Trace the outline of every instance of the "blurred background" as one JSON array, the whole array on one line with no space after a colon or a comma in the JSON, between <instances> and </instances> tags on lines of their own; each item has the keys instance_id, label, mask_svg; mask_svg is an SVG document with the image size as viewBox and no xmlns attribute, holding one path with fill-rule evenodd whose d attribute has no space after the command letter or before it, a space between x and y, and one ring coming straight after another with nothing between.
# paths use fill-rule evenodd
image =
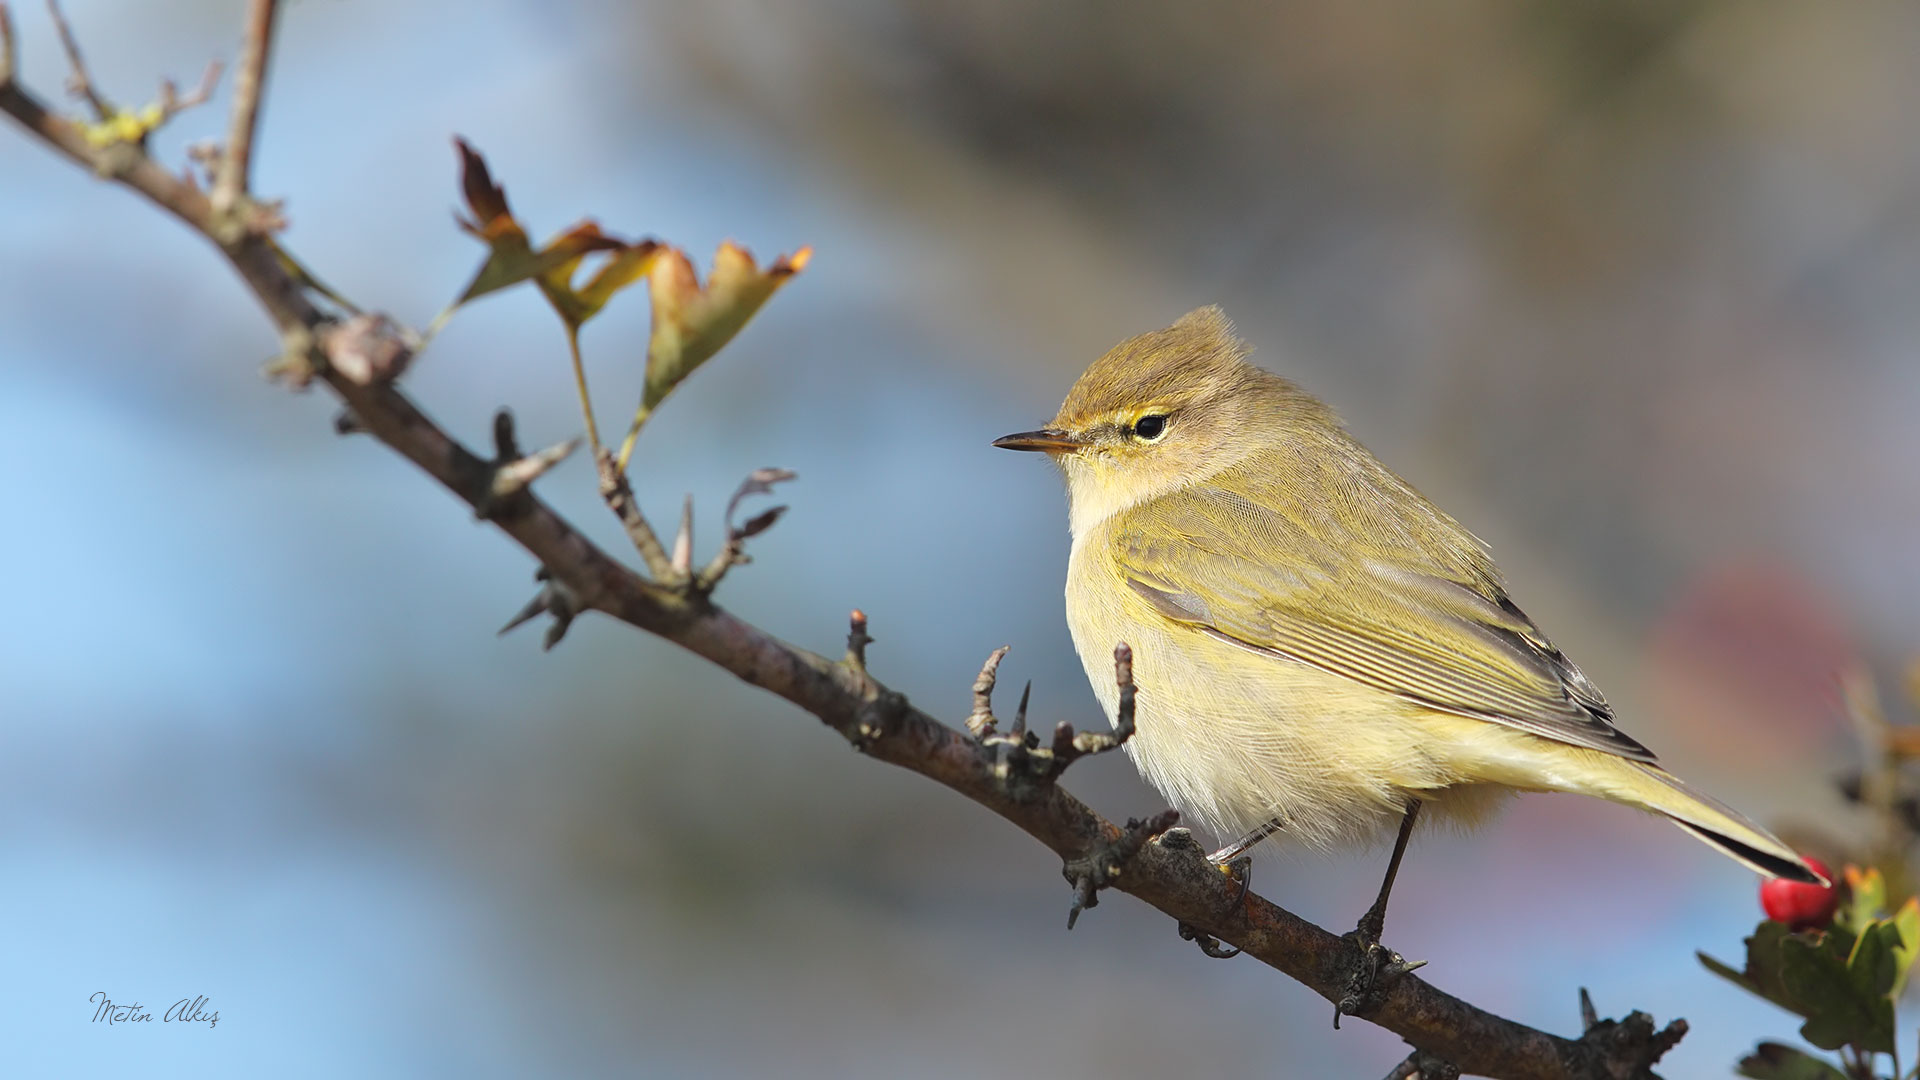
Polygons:
<instances>
[{"instance_id":1,"label":"blurred background","mask_svg":"<svg viewBox=\"0 0 1920 1080\"><path fill-rule=\"evenodd\" d=\"M837 652L851 606L871 613L876 674L957 723L984 653L1012 644L1002 683L1033 679L1036 719L1098 722L1060 613L1067 538L1058 479L1043 462L986 446L1050 415L1079 369L1114 342L1217 300L1269 365L1331 401L1373 449L1492 544L1520 602L1615 700L1623 724L1683 775L1769 822L1855 828L1831 778L1856 763L1832 674L1857 658L1887 677L1920 642L1920 303L1919 8L1897 4L1469 2L1439 6L718 0L696 4L295 1L284 14L255 182L287 202L290 247L347 296L421 326L466 282L482 251L455 230L454 132L477 144L536 235L593 215L614 232L667 238L702 260L726 237L763 257L815 244L813 265L649 425L634 477L657 522L695 492L703 555L737 479L762 464L797 469L789 514L724 586L722 602L789 641ZM528 559L386 450L331 434L328 398L267 385L256 372L276 344L252 302L205 244L127 193L90 180L10 127L0 134L0 423L11 459L0 558L11 570L0 656L0 918L10 928L0 1023L19 1076L1374 1076L1405 1048L1252 961L1207 961L1158 913L1116 894L1069 933L1057 860L1009 826L930 783L860 758L813 720L657 640L590 618L548 655L535 629L493 636L534 589ZM1664 1073L1720 1076L1760 1036L1792 1038L1797 1021L1703 972L1693 949L1735 959L1758 914L1753 876L1668 826L1598 802L1535 795L1478 836L1424 839L1400 879L1388 940L1451 992L1528 1023L1571 1034L1583 984L1606 1015L1637 1008L1693 1023ZM507 403L531 445L580 429L558 323L530 289L467 308L407 379L420 402L471 443ZM235 52L242 4L69 2L100 86L129 106ZM1260 890L1328 927L1347 928L1376 889L1381 857L1269 852L1256 867ZM647 313L635 289L584 334L603 425L618 430L638 394ZM1162 807L1118 755L1076 767L1070 786L1116 820ZM44 9L13 4L28 84L55 98L66 70ZM219 1026L91 1024L95 991L151 1009L205 994ZM613 552L625 547L577 458L541 489ZM153 142L169 164L226 123L214 109L186 114Z\"/></svg>"}]
</instances>

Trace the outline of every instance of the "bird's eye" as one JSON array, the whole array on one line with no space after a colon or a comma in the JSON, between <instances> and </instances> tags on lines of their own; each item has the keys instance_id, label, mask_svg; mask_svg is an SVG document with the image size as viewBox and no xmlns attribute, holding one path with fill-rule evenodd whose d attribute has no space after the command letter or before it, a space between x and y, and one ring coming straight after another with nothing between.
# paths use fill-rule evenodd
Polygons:
<instances>
[{"instance_id":1,"label":"bird's eye","mask_svg":"<svg viewBox=\"0 0 1920 1080\"><path fill-rule=\"evenodd\" d=\"M1165 415L1154 414L1141 417L1133 426L1132 433L1138 438L1144 441L1155 441L1163 435L1167 424L1167 419Z\"/></svg>"}]
</instances>

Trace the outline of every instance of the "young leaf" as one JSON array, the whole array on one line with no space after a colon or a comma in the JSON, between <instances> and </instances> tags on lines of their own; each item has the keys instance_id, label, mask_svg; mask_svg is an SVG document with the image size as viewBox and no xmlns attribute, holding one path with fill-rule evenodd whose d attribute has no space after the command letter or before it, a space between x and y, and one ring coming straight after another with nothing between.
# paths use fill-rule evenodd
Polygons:
<instances>
[{"instance_id":1,"label":"young leaf","mask_svg":"<svg viewBox=\"0 0 1920 1080\"><path fill-rule=\"evenodd\" d=\"M461 184L473 219L456 218L462 229L489 246L489 256L452 306L458 306L480 296L549 273L569 264L576 267L581 258L592 251L626 249L627 243L602 234L596 223L583 221L535 251L522 225L512 216L502 187L494 182L483 157L462 139L454 140L462 161Z\"/></svg>"},{"instance_id":2,"label":"young leaf","mask_svg":"<svg viewBox=\"0 0 1920 1080\"><path fill-rule=\"evenodd\" d=\"M1882 920L1866 928L1858 938L1848 959L1848 969L1858 989L1864 993L1889 998L1899 975L1897 953L1901 945L1901 932L1891 920Z\"/></svg>"},{"instance_id":3,"label":"young leaf","mask_svg":"<svg viewBox=\"0 0 1920 1080\"><path fill-rule=\"evenodd\" d=\"M1738 1075L1756 1080L1848 1080L1846 1074L1831 1064L1795 1048L1772 1042L1761 1042L1754 1052L1741 1060L1738 1066Z\"/></svg>"},{"instance_id":4,"label":"young leaf","mask_svg":"<svg viewBox=\"0 0 1920 1080\"><path fill-rule=\"evenodd\" d=\"M1902 942L1894 951L1898 974L1892 994L1896 999L1900 996L1916 959L1920 954L1920 898L1909 898L1889 920L1896 928Z\"/></svg>"},{"instance_id":5,"label":"young leaf","mask_svg":"<svg viewBox=\"0 0 1920 1080\"><path fill-rule=\"evenodd\" d=\"M653 324L647 359L643 408L651 410L687 376L724 346L786 281L806 267L812 253L809 247L779 258L763 272L758 269L750 252L728 241L720 246L706 287L700 286L690 260L678 249L666 253L652 281Z\"/></svg>"},{"instance_id":6,"label":"young leaf","mask_svg":"<svg viewBox=\"0 0 1920 1080\"><path fill-rule=\"evenodd\" d=\"M1836 913L1836 921L1856 932L1879 919L1887 903L1886 881L1878 868L1861 869L1850 864L1843 869L1843 876L1848 888L1848 902Z\"/></svg>"},{"instance_id":7,"label":"young leaf","mask_svg":"<svg viewBox=\"0 0 1920 1080\"><path fill-rule=\"evenodd\" d=\"M702 288L690 259L679 249L662 250L651 274L652 327L646 362L643 397L618 458L619 467L624 468L638 432L656 406L685 379L733 338L781 285L805 268L811 258L811 248L803 247L790 256L779 257L762 272L748 251L727 241L718 250L707 284Z\"/></svg>"},{"instance_id":8,"label":"young leaf","mask_svg":"<svg viewBox=\"0 0 1920 1080\"><path fill-rule=\"evenodd\" d=\"M1703 965L1711 971L1784 1008L1803 1016L1807 1015L1787 991L1782 975L1782 943L1793 935L1783 923L1769 920L1760 923L1753 934L1746 939L1747 957L1744 970L1738 970L1703 953L1696 954Z\"/></svg>"},{"instance_id":9,"label":"young leaf","mask_svg":"<svg viewBox=\"0 0 1920 1080\"><path fill-rule=\"evenodd\" d=\"M1855 942L1836 932L1786 937L1780 947L1782 981L1796 1011L1807 1018L1800 1035L1818 1047L1832 1051L1846 1045L1879 1052L1893 1051L1893 1003L1888 993L1893 981L1892 946L1898 944L1898 932L1881 923L1864 931Z\"/></svg>"},{"instance_id":10,"label":"young leaf","mask_svg":"<svg viewBox=\"0 0 1920 1080\"><path fill-rule=\"evenodd\" d=\"M459 306L481 295L533 279L564 324L588 437L596 455L601 447L580 351L579 332L583 324L599 313L615 293L650 273L662 247L652 239L630 244L602 233L596 222L583 221L536 251L522 226L511 214L503 188L493 180L483 157L463 140L455 139L462 160L461 185L473 219L457 219L462 228L488 246L490 254L462 294L434 321L426 336L431 338ZM583 288L576 289L572 282L586 256L603 251L610 256Z\"/></svg>"},{"instance_id":11,"label":"young leaf","mask_svg":"<svg viewBox=\"0 0 1920 1080\"><path fill-rule=\"evenodd\" d=\"M576 290L570 285L578 260L541 275L539 283L543 292L562 320L574 331L600 312L615 293L644 277L653 269L662 248L656 241L646 240L615 250L582 288Z\"/></svg>"}]
</instances>

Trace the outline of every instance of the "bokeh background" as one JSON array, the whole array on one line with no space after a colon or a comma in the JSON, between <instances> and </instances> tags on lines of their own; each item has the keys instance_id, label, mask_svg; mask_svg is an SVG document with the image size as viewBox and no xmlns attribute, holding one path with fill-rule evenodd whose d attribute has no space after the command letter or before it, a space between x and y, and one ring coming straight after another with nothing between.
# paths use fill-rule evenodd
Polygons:
<instances>
[{"instance_id":1,"label":"bokeh background","mask_svg":"<svg viewBox=\"0 0 1920 1080\"><path fill-rule=\"evenodd\" d=\"M1041 720L1097 721L1060 615L1066 539L1059 483L1043 462L986 446L1049 415L1080 367L1115 341L1218 300L1269 365L1331 400L1372 448L1494 545L1520 601L1614 698L1625 726L1685 775L1769 821L1855 828L1830 779L1855 760L1831 674L1856 657L1887 677L1920 641L1920 303L1919 7L1737 2L1343 5L716 0L684 4L296 0L286 10L255 177L288 204L290 246L347 295L421 325L463 284L481 253L453 228L455 132L486 151L521 217L544 234L584 216L706 253L730 236L766 257L811 242L815 263L649 426L635 476L658 521L695 492L703 552L737 478L761 464L798 469L790 513L724 587L724 603L793 642L837 650L850 606L872 614L876 673L957 722L981 657L1006 642ZM1068 933L1057 861L1017 832L940 788L858 757L812 720L658 641L588 618L550 655L532 631L493 636L533 588L529 560L388 452L330 434L330 404L258 378L275 342L241 288L202 243L127 194L91 180L10 129L0 133L0 427L9 463L0 552L10 580L0 647L0 1023L13 1076L1375 1076L1404 1049L1255 963L1207 961L1161 915L1115 895ZM1482 834L1419 843L1400 882L1389 939L1448 989L1513 1018L1571 1033L1583 984L1603 1011L1690 1019L1667 1076L1721 1076L1758 1036L1792 1037L1791 1018L1704 973L1692 950L1733 957L1758 914L1753 877L1665 825L1598 802L1532 796ZM556 320L526 289L466 309L407 380L438 419L474 442L508 403L529 443L573 435L580 425ZM236 50L238 2L71 2L68 9L103 88L130 104ZM1380 858L1269 853L1258 887L1325 925L1346 927L1372 896ZM617 428L637 394L647 312L637 289L585 333L605 426ZM1075 768L1071 786L1116 819L1162 806L1118 756ZM206 994L220 1025L93 1025L93 992L152 1008ZM577 459L541 488L613 551L624 546ZM65 69L43 9L14 4L29 83L56 95ZM225 125L215 110L188 114L154 141L167 162Z\"/></svg>"}]
</instances>

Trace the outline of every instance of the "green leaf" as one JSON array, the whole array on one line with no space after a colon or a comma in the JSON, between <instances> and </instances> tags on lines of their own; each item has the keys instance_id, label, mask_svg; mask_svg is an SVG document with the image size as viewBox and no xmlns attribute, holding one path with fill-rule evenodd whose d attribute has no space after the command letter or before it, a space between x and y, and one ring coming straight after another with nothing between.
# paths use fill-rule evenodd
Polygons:
<instances>
[{"instance_id":1,"label":"green leaf","mask_svg":"<svg viewBox=\"0 0 1920 1080\"><path fill-rule=\"evenodd\" d=\"M1902 945L1901 931L1891 919L1876 922L1867 928L1859 937L1849 957L1848 966L1860 988L1877 996L1890 997L1900 973L1897 955Z\"/></svg>"},{"instance_id":2,"label":"green leaf","mask_svg":"<svg viewBox=\"0 0 1920 1080\"><path fill-rule=\"evenodd\" d=\"M1892 994L1896 999L1900 996L1917 957L1920 957L1920 898L1909 898L1893 916L1890 920L1899 932L1902 944L1895 950L1896 965L1899 972Z\"/></svg>"},{"instance_id":3,"label":"green leaf","mask_svg":"<svg viewBox=\"0 0 1920 1080\"><path fill-rule=\"evenodd\" d=\"M1792 1047L1772 1042L1762 1042L1756 1047L1755 1052L1742 1059L1738 1066L1738 1075L1756 1080L1849 1080L1844 1072L1825 1061Z\"/></svg>"},{"instance_id":4,"label":"green leaf","mask_svg":"<svg viewBox=\"0 0 1920 1080\"><path fill-rule=\"evenodd\" d=\"M1760 923L1753 934L1745 940L1747 953L1745 970L1735 970L1729 965L1703 953L1695 954L1709 970L1782 1007L1803 1016L1807 1015L1788 993L1782 977L1781 944L1793 935L1784 924L1769 920Z\"/></svg>"},{"instance_id":5,"label":"green leaf","mask_svg":"<svg viewBox=\"0 0 1920 1080\"><path fill-rule=\"evenodd\" d=\"M1898 930L1883 922L1868 928L1856 941L1847 941L1846 935L1831 931L1816 935L1790 935L1780 943L1781 979L1795 1011L1808 1018L1801 1030L1801 1036L1822 1049L1834 1050L1849 1044L1869 1051L1891 1052L1893 1048L1893 1005L1889 992L1896 974L1891 950L1898 945Z\"/></svg>"}]
</instances>

